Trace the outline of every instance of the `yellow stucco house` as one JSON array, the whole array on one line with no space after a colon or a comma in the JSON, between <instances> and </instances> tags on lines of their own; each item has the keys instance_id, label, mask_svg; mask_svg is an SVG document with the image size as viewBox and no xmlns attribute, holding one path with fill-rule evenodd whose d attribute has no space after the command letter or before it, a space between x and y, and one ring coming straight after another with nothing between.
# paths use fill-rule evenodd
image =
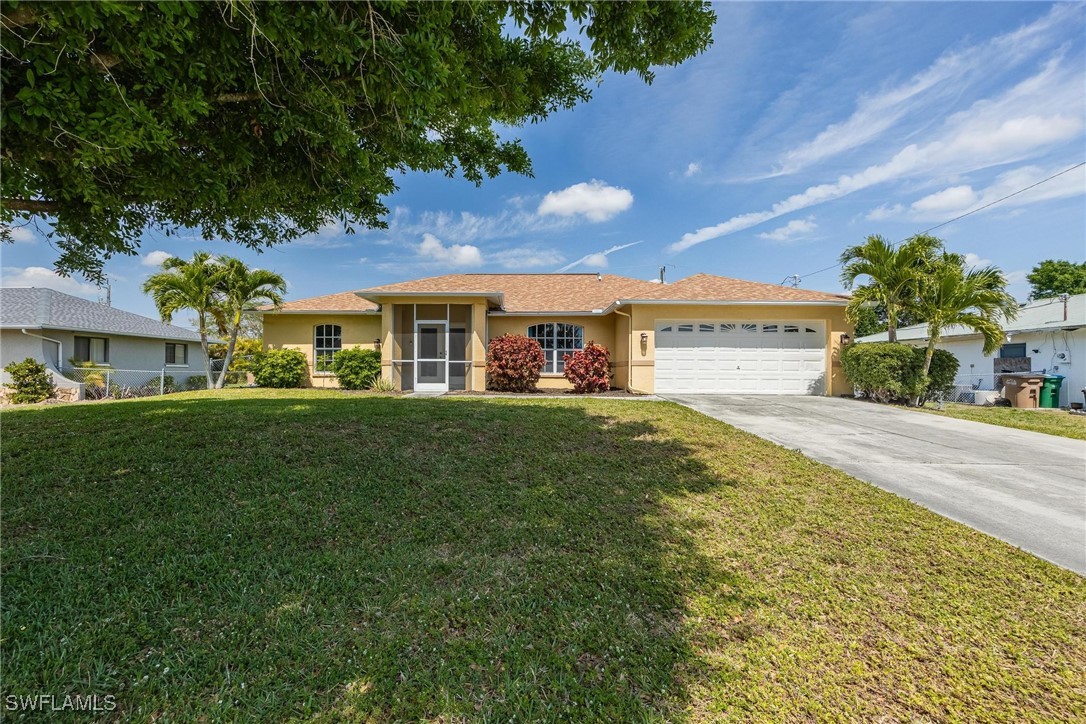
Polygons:
<instances>
[{"instance_id":1,"label":"yellow stucco house","mask_svg":"<svg viewBox=\"0 0 1086 724\"><path fill-rule=\"evenodd\" d=\"M264 340L266 349L292 348L304 351L311 365L310 383L317 388L337 386L327 364L338 350L354 347L376 348L381 351L383 376L399 389L420 391L483 390L486 385L485 359L488 340L507 333L523 334L538 340L547 357L540 388L567 389L562 358L592 340L610 349L616 387L641 393L792 394L833 395L848 391L838 358L842 343L847 344L853 331L843 315L847 296L700 274L667 284L596 273L588 274L453 274L292 301L264 313Z\"/></svg>"}]
</instances>

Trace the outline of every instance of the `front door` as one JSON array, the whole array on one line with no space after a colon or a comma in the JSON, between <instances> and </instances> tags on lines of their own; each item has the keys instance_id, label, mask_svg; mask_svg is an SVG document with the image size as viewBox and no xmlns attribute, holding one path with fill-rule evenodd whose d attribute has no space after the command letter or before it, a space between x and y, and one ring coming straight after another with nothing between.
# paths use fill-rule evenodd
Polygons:
<instances>
[{"instance_id":1,"label":"front door","mask_svg":"<svg viewBox=\"0 0 1086 724\"><path fill-rule=\"evenodd\" d=\"M416 362L415 366L416 374L414 389L421 392L444 392L448 390L447 327L445 322L420 322L416 322L415 337Z\"/></svg>"}]
</instances>

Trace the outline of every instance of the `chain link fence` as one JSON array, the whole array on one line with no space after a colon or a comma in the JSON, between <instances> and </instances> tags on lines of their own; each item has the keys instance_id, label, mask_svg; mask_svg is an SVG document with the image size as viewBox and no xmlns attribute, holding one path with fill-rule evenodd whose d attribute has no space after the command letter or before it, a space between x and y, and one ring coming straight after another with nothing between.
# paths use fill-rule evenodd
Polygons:
<instances>
[{"instance_id":1,"label":"chain link fence","mask_svg":"<svg viewBox=\"0 0 1086 724\"><path fill-rule=\"evenodd\" d=\"M1002 398L1002 391L1003 385L1000 375L990 374L971 374L955 378L954 385L950 392L939 402L946 403L955 403L985 406L993 406L997 400Z\"/></svg>"},{"instance_id":2,"label":"chain link fence","mask_svg":"<svg viewBox=\"0 0 1086 724\"><path fill-rule=\"evenodd\" d=\"M208 385L206 376L203 372L180 375L171 374L169 370L129 370L99 367L65 367L62 372L67 379L84 384L84 398L89 400L106 399L127 399L167 394L175 392L207 389Z\"/></svg>"}]
</instances>

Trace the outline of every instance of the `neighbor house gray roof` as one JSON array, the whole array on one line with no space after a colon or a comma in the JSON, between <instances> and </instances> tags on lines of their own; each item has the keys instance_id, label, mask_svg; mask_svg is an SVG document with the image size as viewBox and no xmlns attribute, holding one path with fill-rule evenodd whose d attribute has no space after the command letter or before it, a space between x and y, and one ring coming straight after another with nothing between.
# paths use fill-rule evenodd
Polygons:
<instances>
[{"instance_id":1,"label":"neighbor house gray roof","mask_svg":"<svg viewBox=\"0 0 1086 724\"><path fill-rule=\"evenodd\" d=\"M1086 294L1070 296L1065 304L1059 297L1032 301L1022 306L1015 320L1003 323L1003 330L1008 333L1042 332L1074 329L1086 327ZM928 340L927 325L923 324L899 328L897 335L899 341L918 340ZM945 329L941 338L968 336L980 336L973 330L959 324ZM886 332L860 337L857 342L871 342L888 341L888 336Z\"/></svg>"},{"instance_id":2,"label":"neighbor house gray roof","mask_svg":"<svg viewBox=\"0 0 1086 724\"><path fill-rule=\"evenodd\" d=\"M53 329L189 341L198 341L200 336L196 332L139 315L49 289L48 288L0 288L0 328Z\"/></svg>"}]
</instances>

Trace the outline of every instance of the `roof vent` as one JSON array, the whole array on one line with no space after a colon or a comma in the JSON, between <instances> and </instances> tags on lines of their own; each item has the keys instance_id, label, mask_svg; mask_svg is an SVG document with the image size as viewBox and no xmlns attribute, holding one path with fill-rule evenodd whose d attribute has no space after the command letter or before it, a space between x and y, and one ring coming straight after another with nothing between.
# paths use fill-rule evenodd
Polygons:
<instances>
[{"instance_id":1,"label":"roof vent","mask_svg":"<svg viewBox=\"0 0 1086 724\"><path fill-rule=\"evenodd\" d=\"M598 282L602 282L602 274L598 272L597 273L597 280Z\"/></svg>"}]
</instances>

